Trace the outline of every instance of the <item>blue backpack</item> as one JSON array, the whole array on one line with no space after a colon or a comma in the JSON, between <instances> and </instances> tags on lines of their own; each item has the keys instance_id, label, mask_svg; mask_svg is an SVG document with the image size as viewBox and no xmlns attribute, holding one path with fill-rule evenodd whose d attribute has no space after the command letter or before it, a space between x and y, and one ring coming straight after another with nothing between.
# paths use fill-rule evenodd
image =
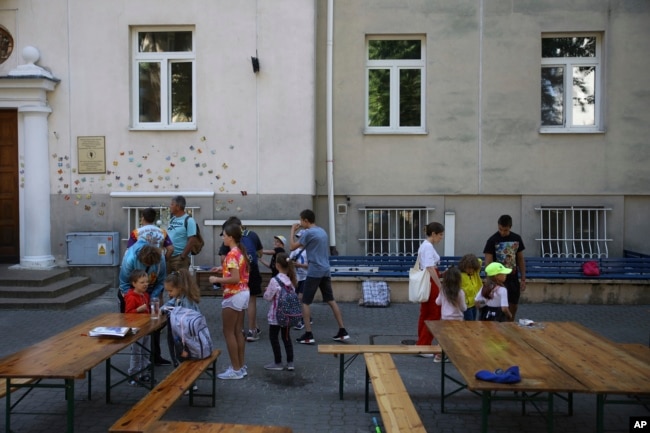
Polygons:
<instances>
[{"instance_id":1,"label":"blue backpack","mask_svg":"<svg viewBox=\"0 0 650 433\"><path fill-rule=\"evenodd\" d=\"M280 291L277 298L276 311L276 320L279 326L284 327L289 327L298 325L301 321L302 317L302 310L300 301L293 287L285 285L277 276L273 278L280 284Z\"/></svg>"}]
</instances>

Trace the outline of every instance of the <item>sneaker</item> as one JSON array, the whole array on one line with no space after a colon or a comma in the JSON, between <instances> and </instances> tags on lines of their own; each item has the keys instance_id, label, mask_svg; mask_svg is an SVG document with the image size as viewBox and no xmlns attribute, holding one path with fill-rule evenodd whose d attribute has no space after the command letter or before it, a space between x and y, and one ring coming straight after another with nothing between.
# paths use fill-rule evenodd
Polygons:
<instances>
[{"instance_id":1,"label":"sneaker","mask_svg":"<svg viewBox=\"0 0 650 433\"><path fill-rule=\"evenodd\" d=\"M281 371L284 370L284 367L282 363L274 363L276 362L265 365L264 368L267 370L277 371Z\"/></svg>"},{"instance_id":2,"label":"sneaker","mask_svg":"<svg viewBox=\"0 0 650 433\"><path fill-rule=\"evenodd\" d=\"M428 353L419 353L418 355L419 357L428 358L434 358L434 354Z\"/></svg>"},{"instance_id":3,"label":"sneaker","mask_svg":"<svg viewBox=\"0 0 650 433\"><path fill-rule=\"evenodd\" d=\"M247 367L247 365L243 365L241 369L241 371L244 377L248 376Z\"/></svg>"},{"instance_id":4,"label":"sneaker","mask_svg":"<svg viewBox=\"0 0 650 433\"><path fill-rule=\"evenodd\" d=\"M332 338L336 341L344 341L349 339L350 337L346 330L344 328L340 328L338 334L333 337Z\"/></svg>"},{"instance_id":5,"label":"sneaker","mask_svg":"<svg viewBox=\"0 0 650 433\"><path fill-rule=\"evenodd\" d=\"M259 340L261 331L258 329L256 330L249 330L247 334L246 339L249 342L253 342Z\"/></svg>"},{"instance_id":6,"label":"sneaker","mask_svg":"<svg viewBox=\"0 0 650 433\"><path fill-rule=\"evenodd\" d=\"M167 366L172 364L171 361L167 360L163 358L156 358L154 362L156 366Z\"/></svg>"},{"instance_id":7,"label":"sneaker","mask_svg":"<svg viewBox=\"0 0 650 433\"><path fill-rule=\"evenodd\" d=\"M444 359L443 356L440 354L436 354L434 357L433 362L438 363L445 362L445 363L449 362L449 360L447 356L444 356Z\"/></svg>"},{"instance_id":8,"label":"sneaker","mask_svg":"<svg viewBox=\"0 0 650 433\"><path fill-rule=\"evenodd\" d=\"M192 391L195 392L199 391L198 390L198 386L197 385L193 385L192 387ZM184 392L184 395L190 395L190 391L189 389Z\"/></svg>"},{"instance_id":9,"label":"sneaker","mask_svg":"<svg viewBox=\"0 0 650 433\"><path fill-rule=\"evenodd\" d=\"M143 375L141 375L138 380L141 382L146 383L150 383L151 381L151 376L147 374Z\"/></svg>"},{"instance_id":10,"label":"sneaker","mask_svg":"<svg viewBox=\"0 0 650 433\"><path fill-rule=\"evenodd\" d=\"M228 367L228 369L222 373L217 375L218 378L224 380L235 380L242 379L245 377L244 376L241 370L237 371L238 370L233 370L232 367Z\"/></svg>"},{"instance_id":11,"label":"sneaker","mask_svg":"<svg viewBox=\"0 0 650 433\"><path fill-rule=\"evenodd\" d=\"M301 319L300 323L295 326L294 327L295 330L301 330L305 328L304 320L303 322Z\"/></svg>"},{"instance_id":12,"label":"sneaker","mask_svg":"<svg viewBox=\"0 0 650 433\"><path fill-rule=\"evenodd\" d=\"M314 344L315 340L312 333L310 332L305 332L302 336L296 339L297 342L301 344Z\"/></svg>"},{"instance_id":13,"label":"sneaker","mask_svg":"<svg viewBox=\"0 0 650 433\"><path fill-rule=\"evenodd\" d=\"M139 383L135 380L132 379L128 381L128 383L130 386L137 387L139 386Z\"/></svg>"},{"instance_id":14,"label":"sneaker","mask_svg":"<svg viewBox=\"0 0 650 433\"><path fill-rule=\"evenodd\" d=\"M287 365L287 370L289 371L293 371L295 370L294 363L292 362L288 362Z\"/></svg>"}]
</instances>

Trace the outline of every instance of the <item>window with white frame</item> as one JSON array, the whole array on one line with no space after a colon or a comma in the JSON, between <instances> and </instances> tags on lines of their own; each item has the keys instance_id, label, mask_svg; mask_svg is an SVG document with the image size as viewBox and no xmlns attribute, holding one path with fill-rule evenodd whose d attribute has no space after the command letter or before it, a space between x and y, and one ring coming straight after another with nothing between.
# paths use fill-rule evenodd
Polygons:
<instances>
[{"instance_id":1,"label":"window with white frame","mask_svg":"<svg viewBox=\"0 0 650 433\"><path fill-rule=\"evenodd\" d=\"M613 241L607 237L607 212L612 209L603 207L582 207L566 206L564 207L542 207L536 209L540 214L541 233L542 237L537 239L540 243L542 257L560 257L593 258L608 257L608 242Z\"/></svg>"},{"instance_id":2,"label":"window with white frame","mask_svg":"<svg viewBox=\"0 0 650 433\"><path fill-rule=\"evenodd\" d=\"M194 29L185 27L148 28L134 28L132 32L133 69L132 74L132 128L137 129L194 129L196 125L196 101Z\"/></svg>"},{"instance_id":3,"label":"window with white frame","mask_svg":"<svg viewBox=\"0 0 650 433\"><path fill-rule=\"evenodd\" d=\"M366 43L367 47L366 70L366 133L425 133L425 36L368 36Z\"/></svg>"},{"instance_id":4,"label":"window with white frame","mask_svg":"<svg viewBox=\"0 0 650 433\"><path fill-rule=\"evenodd\" d=\"M600 132L602 128L601 114L602 94L601 88L602 68L602 38L600 34L542 34L541 49L541 132Z\"/></svg>"},{"instance_id":5,"label":"window with white frame","mask_svg":"<svg viewBox=\"0 0 650 433\"><path fill-rule=\"evenodd\" d=\"M434 208L391 208L368 207L359 209L362 214L365 237L359 240L364 244L365 255L376 256L409 256L416 255L423 238L423 228L431 219Z\"/></svg>"}]
</instances>

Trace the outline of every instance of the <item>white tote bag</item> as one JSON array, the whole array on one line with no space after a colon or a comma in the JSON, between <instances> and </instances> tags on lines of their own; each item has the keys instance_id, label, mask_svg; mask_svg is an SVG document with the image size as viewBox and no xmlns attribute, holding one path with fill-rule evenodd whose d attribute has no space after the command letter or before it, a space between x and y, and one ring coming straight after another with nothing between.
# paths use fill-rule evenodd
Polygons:
<instances>
[{"instance_id":1,"label":"white tote bag","mask_svg":"<svg viewBox=\"0 0 650 433\"><path fill-rule=\"evenodd\" d=\"M409 302L420 303L425 302L429 300L430 292L430 279L429 272L425 269L421 271L419 264L419 254L414 265L409 271Z\"/></svg>"}]
</instances>

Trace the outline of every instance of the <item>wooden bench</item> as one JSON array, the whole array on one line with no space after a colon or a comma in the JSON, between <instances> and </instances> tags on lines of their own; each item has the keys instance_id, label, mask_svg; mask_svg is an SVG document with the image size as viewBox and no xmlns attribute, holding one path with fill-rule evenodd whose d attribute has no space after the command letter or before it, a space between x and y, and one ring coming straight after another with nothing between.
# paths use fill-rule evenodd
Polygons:
<instances>
[{"instance_id":1,"label":"wooden bench","mask_svg":"<svg viewBox=\"0 0 650 433\"><path fill-rule=\"evenodd\" d=\"M7 384L7 379L2 378L4 379L0 379L0 399L6 396L8 392L13 392L22 387L18 386L13 385L25 385L30 384L38 380L34 378L15 378L11 379L11 386L8 391Z\"/></svg>"},{"instance_id":2,"label":"wooden bench","mask_svg":"<svg viewBox=\"0 0 650 433\"><path fill-rule=\"evenodd\" d=\"M397 432L418 432L427 433L421 420L400 377L391 355L387 353L364 353L368 378L372 384L386 433ZM366 403L366 413L368 408Z\"/></svg>"},{"instance_id":3,"label":"wooden bench","mask_svg":"<svg viewBox=\"0 0 650 433\"><path fill-rule=\"evenodd\" d=\"M292 433L292 429L287 427L251 425L219 423L195 422L172 421L157 421L145 433Z\"/></svg>"},{"instance_id":4,"label":"wooden bench","mask_svg":"<svg viewBox=\"0 0 650 433\"><path fill-rule=\"evenodd\" d=\"M339 378L339 397L343 401L344 379L344 375L347 368L360 354L373 353L383 353L399 355L439 354L443 353L439 345L435 345L426 346L420 345L369 345L335 344L337 345L318 345L318 354L331 354L339 358L340 367ZM346 363L344 355L353 355Z\"/></svg>"},{"instance_id":5,"label":"wooden bench","mask_svg":"<svg viewBox=\"0 0 650 433\"><path fill-rule=\"evenodd\" d=\"M550 279L584 279L619 280L629 280L650 279L650 258L644 257L602 258L594 258L544 257L526 257L526 275L527 279L543 278ZM600 276L585 276L582 270L582 265L589 261L593 261L597 262L600 272Z\"/></svg>"},{"instance_id":6,"label":"wooden bench","mask_svg":"<svg viewBox=\"0 0 650 433\"><path fill-rule=\"evenodd\" d=\"M413 266L417 258L415 254L414 256L330 256L330 269L332 277L358 277L381 278L407 278L409 271ZM461 257L453 256L442 257L438 267L442 270L457 264Z\"/></svg>"},{"instance_id":7,"label":"wooden bench","mask_svg":"<svg viewBox=\"0 0 650 433\"><path fill-rule=\"evenodd\" d=\"M221 350L214 350L210 357L200 360L184 361L137 403L108 430L112 433L139 433L144 432L164 415L169 408L188 390L190 390L190 405L193 405L193 399L196 393L191 390L193 383L207 370L211 376L211 408L216 406L216 362Z\"/></svg>"}]
</instances>

